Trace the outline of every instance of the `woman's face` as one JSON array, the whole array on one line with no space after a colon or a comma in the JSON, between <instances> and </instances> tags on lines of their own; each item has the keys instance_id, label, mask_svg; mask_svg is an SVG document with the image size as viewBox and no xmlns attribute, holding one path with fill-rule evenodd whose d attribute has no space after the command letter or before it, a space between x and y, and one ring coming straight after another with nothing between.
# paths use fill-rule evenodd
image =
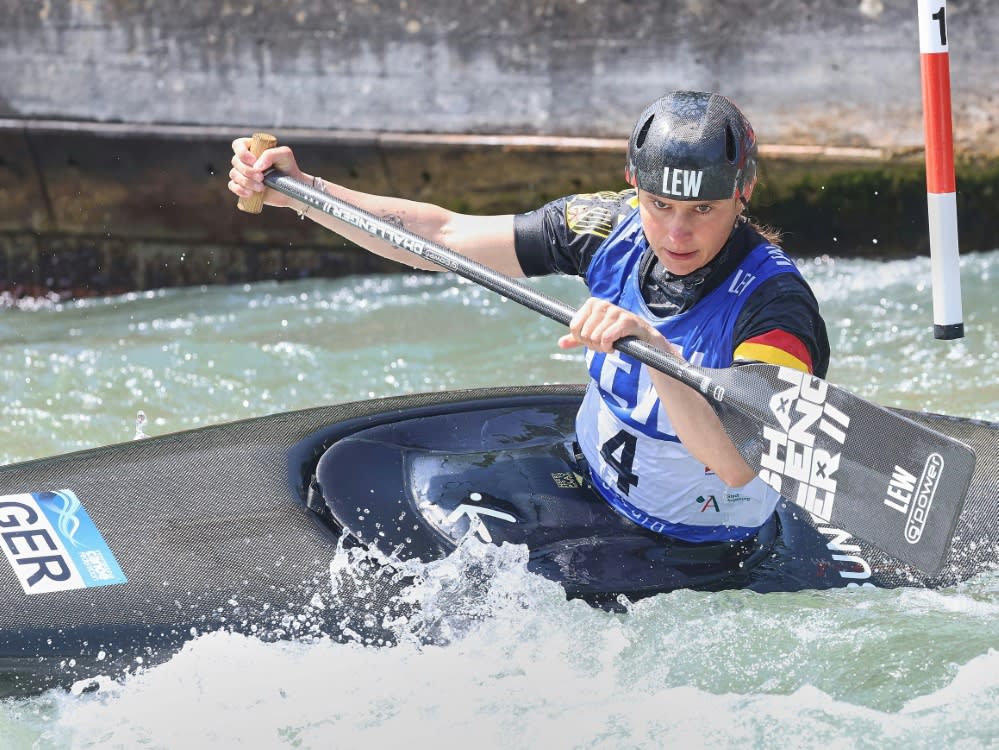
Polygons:
<instances>
[{"instance_id":1,"label":"woman's face","mask_svg":"<svg viewBox=\"0 0 999 750\"><path fill-rule=\"evenodd\" d=\"M678 276L685 276L704 266L717 256L729 237L736 219L742 210L742 202L737 198L712 201L679 201L651 194L640 190L638 195L640 214L645 235L660 263L671 273Z\"/></svg>"}]
</instances>

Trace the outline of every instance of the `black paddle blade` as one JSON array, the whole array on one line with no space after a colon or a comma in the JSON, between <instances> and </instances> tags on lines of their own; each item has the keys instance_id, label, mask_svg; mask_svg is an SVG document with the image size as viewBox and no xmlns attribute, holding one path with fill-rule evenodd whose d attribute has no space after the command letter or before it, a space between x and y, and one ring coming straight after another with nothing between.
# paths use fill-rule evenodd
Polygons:
<instances>
[{"instance_id":1,"label":"black paddle blade","mask_svg":"<svg viewBox=\"0 0 999 750\"><path fill-rule=\"evenodd\" d=\"M714 383L716 407L725 428L747 462L782 495L823 521L853 533L901 561L932 575L938 572L945 560L974 470L975 452L968 446L799 370L764 364L750 364L729 369L701 369Z\"/></svg>"}]
</instances>

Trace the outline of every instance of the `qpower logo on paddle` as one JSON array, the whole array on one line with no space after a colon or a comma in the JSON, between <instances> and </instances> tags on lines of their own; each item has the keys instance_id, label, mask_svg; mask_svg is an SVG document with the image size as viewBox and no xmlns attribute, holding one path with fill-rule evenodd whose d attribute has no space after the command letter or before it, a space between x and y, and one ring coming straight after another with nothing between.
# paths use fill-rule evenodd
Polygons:
<instances>
[{"instance_id":1,"label":"qpower logo on paddle","mask_svg":"<svg viewBox=\"0 0 999 750\"><path fill-rule=\"evenodd\" d=\"M58 491L24 493L0 497L0 545L24 591L30 595L123 583L127 580L110 550L75 494L71 490L63 489Z\"/></svg>"},{"instance_id":2,"label":"qpower logo on paddle","mask_svg":"<svg viewBox=\"0 0 999 750\"><path fill-rule=\"evenodd\" d=\"M828 390L826 382L807 373L790 368L779 367L777 378L788 384L788 388L772 395L769 406L781 429L765 425L762 433L767 447L761 458L760 477L772 487L823 521L830 521L836 494L837 480L835 475L840 463L840 447L845 443L850 422L848 415L826 401ZM797 483L796 498L791 498L784 489L784 479ZM818 444L820 434L830 439Z\"/></svg>"},{"instance_id":3,"label":"qpower logo on paddle","mask_svg":"<svg viewBox=\"0 0 999 750\"><path fill-rule=\"evenodd\" d=\"M911 544L919 543L926 525L932 503L943 474L944 466L944 458L938 453L934 452L927 457L919 479L902 467L895 465L884 500L886 506L907 516L904 534L906 541Z\"/></svg>"}]
</instances>

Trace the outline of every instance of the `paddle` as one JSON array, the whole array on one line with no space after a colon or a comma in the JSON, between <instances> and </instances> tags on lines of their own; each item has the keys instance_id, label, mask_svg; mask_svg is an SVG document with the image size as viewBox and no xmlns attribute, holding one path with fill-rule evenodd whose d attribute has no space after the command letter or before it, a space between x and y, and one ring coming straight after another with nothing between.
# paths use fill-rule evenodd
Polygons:
<instances>
[{"instance_id":1,"label":"paddle","mask_svg":"<svg viewBox=\"0 0 999 750\"><path fill-rule=\"evenodd\" d=\"M713 406L731 439L750 466L788 499L825 523L865 540L897 559L932 575L939 571L945 561L974 468L976 454L964 444L871 403L821 379L793 369L760 363L722 369L697 367L636 339L621 339L614 348L698 390ZM576 312L572 307L516 280L272 169L263 182L272 189L472 281L566 326Z\"/></svg>"}]
</instances>

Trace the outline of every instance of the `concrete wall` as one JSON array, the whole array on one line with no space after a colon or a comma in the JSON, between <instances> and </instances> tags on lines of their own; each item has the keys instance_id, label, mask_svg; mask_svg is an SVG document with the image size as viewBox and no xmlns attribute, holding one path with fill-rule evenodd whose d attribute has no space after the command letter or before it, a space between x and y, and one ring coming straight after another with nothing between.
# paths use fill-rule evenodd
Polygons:
<instances>
[{"instance_id":1,"label":"concrete wall","mask_svg":"<svg viewBox=\"0 0 999 750\"><path fill-rule=\"evenodd\" d=\"M761 218L793 230L801 254L856 250L882 221L905 227L878 251L925 251L925 209L920 182L922 118L916 9L914 0L533 0L395 0L173 0L0 0L0 289L20 294L56 289L71 294L163 285L339 273L379 267L327 234L280 213L251 217L235 212L225 186L231 137L264 128L295 145L306 169L362 189L395 193L471 211L517 211L562 193L620 186L624 139L641 108L665 90L678 87L721 90L743 106L765 146L764 182L753 203ZM973 227L988 243L999 229L986 206L997 187L995 160L999 154L999 20L992 0L950 0L948 7L955 131L968 207L984 204ZM844 202L836 204L831 184L839 178Z\"/></svg>"},{"instance_id":2,"label":"concrete wall","mask_svg":"<svg viewBox=\"0 0 999 750\"><path fill-rule=\"evenodd\" d=\"M226 125L418 132L470 132L618 136L625 134L644 105L665 90L676 87L721 90L742 105L766 142L836 145L915 146L921 143L921 101L915 0L425 0L171 0L0 0L0 117L73 119L135 123ZM998 150L999 22L994 0L950 0L949 25L955 116L962 145Z\"/></svg>"}]
</instances>

